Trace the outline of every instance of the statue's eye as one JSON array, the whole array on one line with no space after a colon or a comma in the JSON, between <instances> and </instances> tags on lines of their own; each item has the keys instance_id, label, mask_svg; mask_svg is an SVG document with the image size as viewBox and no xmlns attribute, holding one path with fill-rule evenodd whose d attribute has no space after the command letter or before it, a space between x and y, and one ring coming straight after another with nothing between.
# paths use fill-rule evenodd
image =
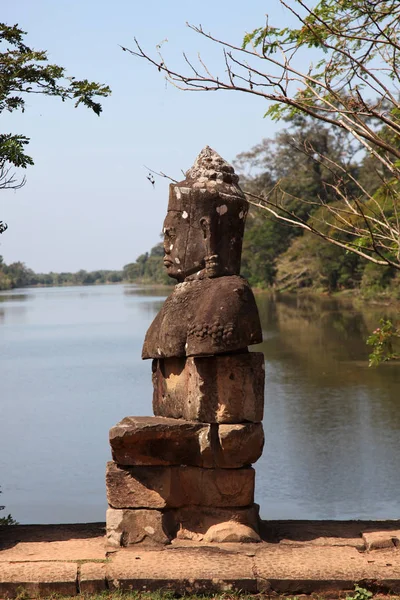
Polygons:
<instances>
[{"instance_id":1,"label":"statue's eye","mask_svg":"<svg viewBox=\"0 0 400 600\"><path fill-rule=\"evenodd\" d=\"M176 232L174 228L167 228L165 231L165 235L170 239L174 239L176 236Z\"/></svg>"}]
</instances>

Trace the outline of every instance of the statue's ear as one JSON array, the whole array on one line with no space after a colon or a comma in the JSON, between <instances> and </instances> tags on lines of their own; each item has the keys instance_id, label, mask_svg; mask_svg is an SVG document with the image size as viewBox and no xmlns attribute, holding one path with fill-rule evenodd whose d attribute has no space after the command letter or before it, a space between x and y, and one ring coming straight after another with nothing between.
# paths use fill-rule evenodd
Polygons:
<instances>
[{"instance_id":1,"label":"statue's ear","mask_svg":"<svg viewBox=\"0 0 400 600\"><path fill-rule=\"evenodd\" d=\"M210 221L209 217L202 217L200 220L200 226L202 230L204 240L210 240L210 231L211 233Z\"/></svg>"},{"instance_id":2,"label":"statue's ear","mask_svg":"<svg viewBox=\"0 0 400 600\"><path fill-rule=\"evenodd\" d=\"M219 259L217 254L215 254L215 232L212 236L211 219L208 217L202 217L200 220L200 226L203 233L204 242L205 248L205 270L208 277L215 277L219 276Z\"/></svg>"}]
</instances>

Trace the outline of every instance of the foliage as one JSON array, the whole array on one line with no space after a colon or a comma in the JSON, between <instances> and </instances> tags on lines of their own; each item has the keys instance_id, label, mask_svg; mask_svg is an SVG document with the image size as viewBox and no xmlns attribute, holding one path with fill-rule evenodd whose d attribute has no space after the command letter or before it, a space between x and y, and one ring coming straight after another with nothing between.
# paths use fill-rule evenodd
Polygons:
<instances>
[{"instance_id":1,"label":"foliage","mask_svg":"<svg viewBox=\"0 0 400 600\"><path fill-rule=\"evenodd\" d=\"M276 272L275 260L285 250L290 242L291 236L284 234L282 225L252 211L251 211L248 216L243 244L242 265L241 271L243 276L247 279L251 285L262 288L272 286L275 280Z\"/></svg>"},{"instance_id":2,"label":"foliage","mask_svg":"<svg viewBox=\"0 0 400 600\"><path fill-rule=\"evenodd\" d=\"M389 300L400 300L400 280L399 273L391 267L383 267L371 264L366 264L363 269L360 284L360 291L363 298L369 300L379 298Z\"/></svg>"},{"instance_id":3,"label":"foliage","mask_svg":"<svg viewBox=\"0 0 400 600\"><path fill-rule=\"evenodd\" d=\"M9 514L5 517L0 517L0 526L11 525L15 525L19 524L12 518L11 514ZM0 506L0 511L4 510L5 507L4 506ZM0 489L0 493L2 493L1 491Z\"/></svg>"},{"instance_id":4,"label":"foliage","mask_svg":"<svg viewBox=\"0 0 400 600\"><path fill-rule=\"evenodd\" d=\"M11 514L9 514L5 517L0 517L0 526L18 525L18 522L14 519L12 518ZM0 510L3 510L4 508L5 507L0 507Z\"/></svg>"},{"instance_id":5,"label":"foliage","mask_svg":"<svg viewBox=\"0 0 400 600\"><path fill-rule=\"evenodd\" d=\"M332 245L328 245L318 238L306 232L303 236L294 239L287 251L277 257L276 266L276 275L274 286L277 291L298 291L307 288L311 291L334 293L340 291L359 288L362 271L362 267L357 256L351 253L347 253Z\"/></svg>"},{"instance_id":6,"label":"foliage","mask_svg":"<svg viewBox=\"0 0 400 600\"><path fill-rule=\"evenodd\" d=\"M32 270L26 267L24 263L18 262L6 265L0 255L0 290L4 290L32 286L56 286L79 285L87 285L113 283L117 283L122 281L123 277L122 271L100 270L89 272L81 270L76 273L53 273L53 272L45 274L41 273L37 274Z\"/></svg>"},{"instance_id":7,"label":"foliage","mask_svg":"<svg viewBox=\"0 0 400 600\"><path fill-rule=\"evenodd\" d=\"M0 99L0 114L4 111L12 112L16 110L26 111L26 94L41 94L60 97L62 101L71 100L75 101L75 107L82 104L99 116L102 110L101 104L95 98L108 96L111 92L108 86L86 80L78 80L71 76L67 76L64 68L58 65L48 63L47 51L35 50L25 44L24 39L26 33L16 25L12 26L0 23ZM15 166L24 168L34 163L32 158L26 155L24 146L29 142L28 137L21 135L3 134L0 138L0 156L2 161L7 161Z\"/></svg>"},{"instance_id":8,"label":"foliage","mask_svg":"<svg viewBox=\"0 0 400 600\"><path fill-rule=\"evenodd\" d=\"M395 359L400 359L400 352L396 352L394 349L394 345L400 338L400 330L394 326L391 320L387 319L380 319L380 327L376 328L368 338L367 340L367 344L372 347L372 352L369 357L369 366L377 366L383 362Z\"/></svg>"},{"instance_id":9,"label":"foliage","mask_svg":"<svg viewBox=\"0 0 400 600\"><path fill-rule=\"evenodd\" d=\"M16 25L10 26L4 23L0 23L0 113L19 111L25 112L27 94L39 94L59 97L63 102L70 100L74 102L75 108L81 104L92 110L98 117L103 109L97 98L109 96L111 91L107 85L91 82L87 79L79 80L72 76L67 76L66 70L61 66L48 63L47 51L33 49L24 42L26 33ZM21 134L2 132L0 136L0 189L17 189L25 184L25 178L17 180L12 168L20 168L25 169L29 166L34 164L32 157L26 153L26 147L29 143L29 138ZM6 230L6 226L0 222L0 233Z\"/></svg>"},{"instance_id":10,"label":"foliage","mask_svg":"<svg viewBox=\"0 0 400 600\"><path fill-rule=\"evenodd\" d=\"M346 600L369 600L373 597L373 593L365 588L361 587L357 584L355 586L355 591L353 595L352 596L348 596L347 595Z\"/></svg>"},{"instance_id":11,"label":"foliage","mask_svg":"<svg viewBox=\"0 0 400 600\"><path fill-rule=\"evenodd\" d=\"M130 282L143 283L155 283L165 285L171 285L174 283L166 273L163 263L164 250L162 241L150 250L150 254L146 252L146 253L139 256L134 263L129 263L123 267L123 279Z\"/></svg>"},{"instance_id":12,"label":"foliage","mask_svg":"<svg viewBox=\"0 0 400 600\"><path fill-rule=\"evenodd\" d=\"M345 165L349 173L356 175L367 189L373 192L379 189L380 180L373 170L370 159L357 160L346 142L347 136L328 127L317 127L309 118L297 117L288 122L289 127L279 133L272 139L266 139L248 151L240 154L235 162L236 169L241 172L241 185L248 194L273 196L278 181L285 190L285 200L281 208L296 212L306 225L312 223L331 236L336 236L334 219L325 207L333 208L341 201L334 189L334 173L324 164L315 164L310 154L297 150L303 144L310 144L339 165ZM244 239L242 271L252 284L261 287L273 285L276 289L295 290L306 287L330 292L361 287L364 294L375 287L377 279L368 282L368 277L363 279L366 266L379 271L382 276L382 291L388 289L393 277L393 268L378 266L363 260L360 256L335 245L326 244L322 236L313 236L302 228L291 227L278 217L272 218L263 211L250 210ZM355 186L350 178L347 183L347 192L351 194ZM324 196L323 207L317 200ZM391 272L383 278L385 271Z\"/></svg>"},{"instance_id":13,"label":"foliage","mask_svg":"<svg viewBox=\"0 0 400 600\"><path fill-rule=\"evenodd\" d=\"M370 298L382 293L392 298L397 294L395 269L367 262L358 255L338 246L326 244L322 237L314 236L300 228L291 227L279 218L272 218L265 212L251 208L247 219L243 245L242 274L254 286L259 288L272 287L277 290L296 290L307 288L314 291L331 292L354 289ZM346 142L348 136L329 127L317 127L310 119L298 116L287 122L288 128L280 132L272 139L265 139L249 150L238 155L234 163L236 171L240 174L241 186L247 194L272 196L278 180L286 192L284 208L296 210L306 224L310 222L319 223L322 230L336 236L332 215L325 213L325 207L318 204L318 198L324 196L327 205L333 207L340 201L331 184L335 180L332 171L324 164L315 164L310 154L297 150L303 143L310 143L328 158L346 166L349 173L356 175L371 193L380 192L380 179L374 169L374 160L367 156L360 160L356 158ZM135 262L124 266L124 279L132 281L167 283L162 263L163 245L159 244L150 253L141 255ZM346 184L349 194L355 187L350 179Z\"/></svg>"},{"instance_id":14,"label":"foliage","mask_svg":"<svg viewBox=\"0 0 400 600\"><path fill-rule=\"evenodd\" d=\"M279 180L271 193L255 194L248 192L249 201L264 209L271 215L293 226L299 227L378 265L389 265L400 270L400 221L398 213L398 199L400 180L400 105L399 98L400 76L397 57L400 46L400 6L397 0L316 0L311 8L311 0L279 0L283 8L296 23L293 27L274 26L267 15L266 23L244 36L242 44L224 40L204 31L202 27L189 25L190 29L223 49L223 71L215 73L201 58L195 63L185 54L187 71L180 71L170 67L159 46L155 58L146 53L137 41L135 50L123 49L147 61L165 75L168 82L180 89L194 91L232 91L263 99L270 103L265 115L275 120L311 118L316 125L328 125L337 136L344 135L344 152L370 159L385 202L375 197L376 185L366 189L353 164L322 149L307 139L298 145L299 151L306 153L314 162L315 168L331 172L324 190L337 196L338 202L332 205L323 193L311 200L325 209L319 223L304 219L304 197L294 206L287 206L288 192Z\"/></svg>"},{"instance_id":15,"label":"foliage","mask_svg":"<svg viewBox=\"0 0 400 600\"><path fill-rule=\"evenodd\" d=\"M338 252L326 252L321 264L330 264L326 277L327 288L331 291L349 282L356 286L361 276L364 287L368 287L368 271L361 275L365 266L364 261L400 271L400 217L399 210L400 178L400 72L398 68L398 54L400 47L400 5L398 0L325 0L279 0L294 26L275 26L266 15L266 22L244 36L242 43L225 40L205 31L201 26L188 25L192 30L222 49L222 70L210 69L199 54L195 62L184 52L185 66L182 71L171 66L158 45L156 57L149 55L135 38L135 49L122 48L135 56L144 59L165 76L167 82L185 91L231 91L266 100L268 105L265 115L273 120L294 122L307 119L320 126L328 126L330 135L344 140L341 154L334 156L326 146L321 148L311 139L296 140L297 149L311 159L309 174L320 169L322 185L306 197L290 189L290 182L284 176L267 189L246 190L249 202L263 209L275 219L314 235L357 257L350 263ZM264 276L270 281L279 270L273 250L266 241L262 246L268 250L261 258L273 261ZM296 188L297 178L295 172L291 182ZM254 231L250 235L260 241ZM266 236L272 233L265 227ZM300 186L305 189L304 178Z\"/></svg>"},{"instance_id":16,"label":"foliage","mask_svg":"<svg viewBox=\"0 0 400 600\"><path fill-rule=\"evenodd\" d=\"M285 191L285 200L281 208L296 212L305 224L319 222L328 217L318 201L322 196L327 205L331 206L339 200L332 186L334 175L326 165L315 162L309 154L298 150L303 144L310 144L329 159L347 165L348 170L361 172L362 168L354 161L352 153L344 154L344 136L327 127L317 127L305 117L297 117L289 123L288 128L280 132L272 139L265 139L249 151L239 154L235 163L236 168L242 172L241 185L248 194L273 196L278 182ZM279 283L276 278L278 261L302 233L304 229L290 227L278 217L272 219L263 211L257 211L253 209L250 213L245 233L242 270L252 285L264 286ZM358 255L350 256L342 248L326 246L319 236L311 240L307 237L303 244L296 243L296 257L291 253L290 261L299 262L299 268L288 269L296 274L296 287L311 286L335 291L344 287L354 287L360 275L356 274L359 262ZM304 252L308 252L309 257L314 257L319 267L311 274L308 267L313 268L310 262L304 269ZM326 274L326 281L316 281L316 274ZM347 186L349 192L354 186L350 180Z\"/></svg>"}]
</instances>

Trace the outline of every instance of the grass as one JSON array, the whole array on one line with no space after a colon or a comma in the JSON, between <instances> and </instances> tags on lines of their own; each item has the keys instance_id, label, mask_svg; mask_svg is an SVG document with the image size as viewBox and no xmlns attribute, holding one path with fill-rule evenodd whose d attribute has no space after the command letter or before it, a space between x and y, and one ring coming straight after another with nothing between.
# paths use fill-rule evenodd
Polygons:
<instances>
[{"instance_id":1,"label":"grass","mask_svg":"<svg viewBox=\"0 0 400 600\"><path fill-rule=\"evenodd\" d=\"M46 600L174 600L178 597L187 600L252 600L268 598L268 596L261 594L254 595L237 592L225 593L210 595L198 595L188 594L184 596L177 595L172 591L160 591L153 592L129 591L110 591L94 594L82 594L75 596L64 596L57 594L53 594L46 596ZM15 600L27 600L32 597L27 594L25 590L21 589ZM297 597L292 597L292 600L297 600ZM289 596L284 600L290 600Z\"/></svg>"},{"instance_id":2,"label":"grass","mask_svg":"<svg viewBox=\"0 0 400 600\"><path fill-rule=\"evenodd\" d=\"M46 600L173 600L180 597L184 600L271 600L271 595L262 593L256 594L252 594L237 592L233 592L210 595L199 595L189 594L182 596L178 596L172 591L161 591L151 592L131 591L127 592L117 591L109 591L96 594L81 594L77 596L70 597L57 594L46 596ZM339 593L337 597L342 600L376 600L400 600L400 596L381 594L374 595L369 591L356 585L354 591L349 594L345 592ZM274 600L326 600L326 596L320 596L317 594L293 596L281 596L273 594ZM31 597L22 590L15 600L27 600Z\"/></svg>"}]
</instances>

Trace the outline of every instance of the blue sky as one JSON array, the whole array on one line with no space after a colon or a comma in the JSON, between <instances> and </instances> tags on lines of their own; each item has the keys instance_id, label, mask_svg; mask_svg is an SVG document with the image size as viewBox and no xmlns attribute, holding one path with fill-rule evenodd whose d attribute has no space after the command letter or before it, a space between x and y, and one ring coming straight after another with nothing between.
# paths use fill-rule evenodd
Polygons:
<instances>
[{"instance_id":1,"label":"blue sky","mask_svg":"<svg viewBox=\"0 0 400 600\"><path fill-rule=\"evenodd\" d=\"M75 271L81 269L118 269L158 243L168 199L168 182L158 179L154 190L146 178L145 165L180 179L182 169L187 170L203 147L208 144L229 161L261 140L274 134L278 127L262 117L268 105L261 100L240 94L224 93L185 93L166 85L162 76L145 62L123 52L119 45L133 47L133 36L137 37L146 50L153 52L157 43L167 39L162 49L171 64L181 64L182 49L195 58L198 51L211 67L223 69L221 50L189 30L184 23L200 24L220 37L240 44L245 32L263 24L267 10L277 25L287 24L287 18L277 0L247 2L204 0L200 3L180 0L116 0L112 3L104 0L18 0L3 7L1 19L8 24L17 24L28 33L27 42L35 48L48 50L50 61L64 66L72 76L108 83L114 93L102 103L104 111L100 119L83 107L76 108L55 98L29 96L25 114L2 114L2 131L25 134L31 137L30 152L36 164L27 171L27 184L22 190L2 192L0 219L9 223L9 229L1 238L0 252L7 263L20 260L36 271Z\"/></svg>"}]
</instances>

